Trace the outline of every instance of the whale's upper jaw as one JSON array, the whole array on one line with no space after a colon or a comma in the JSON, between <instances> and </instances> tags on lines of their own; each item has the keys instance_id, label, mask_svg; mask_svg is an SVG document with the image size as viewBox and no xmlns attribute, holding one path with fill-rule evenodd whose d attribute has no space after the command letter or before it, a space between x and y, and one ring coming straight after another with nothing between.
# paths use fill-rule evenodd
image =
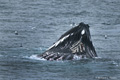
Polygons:
<instances>
[{"instance_id":1,"label":"whale's upper jaw","mask_svg":"<svg viewBox=\"0 0 120 80\"><path fill-rule=\"evenodd\" d=\"M89 26L84 24L85 23L80 23L79 25L71 29L65 33L59 38L57 42L52 45L49 49L52 50L50 49L54 49L60 47L58 48L63 47L65 47L63 49L69 48L69 47L73 45L71 44L73 44L78 41L79 41L84 37L90 38L91 37L90 34L89 30ZM89 40L90 40L90 39L89 38Z\"/></svg>"},{"instance_id":2,"label":"whale's upper jaw","mask_svg":"<svg viewBox=\"0 0 120 80\"><path fill-rule=\"evenodd\" d=\"M89 58L96 57L97 57L97 55L91 40L91 37L89 29L89 25L82 23L79 24L79 25L71 29L61 36L56 43L55 43L44 53L42 54L50 53L48 54L52 53L51 54L59 53L61 55L65 55L63 54L68 55L76 55L74 54L79 55L86 55L84 56Z\"/></svg>"}]
</instances>

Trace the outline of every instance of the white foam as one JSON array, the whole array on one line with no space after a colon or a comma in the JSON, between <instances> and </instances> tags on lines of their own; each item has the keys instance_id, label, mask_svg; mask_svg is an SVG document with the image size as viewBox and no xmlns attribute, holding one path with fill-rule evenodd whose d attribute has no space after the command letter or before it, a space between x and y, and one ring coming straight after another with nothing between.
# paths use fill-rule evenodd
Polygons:
<instances>
[{"instance_id":1,"label":"white foam","mask_svg":"<svg viewBox=\"0 0 120 80\"><path fill-rule=\"evenodd\" d=\"M73 60L78 60L82 59L82 56L74 55L73 58Z\"/></svg>"},{"instance_id":2,"label":"white foam","mask_svg":"<svg viewBox=\"0 0 120 80\"><path fill-rule=\"evenodd\" d=\"M101 59L101 57L94 57L94 59Z\"/></svg>"},{"instance_id":3,"label":"white foam","mask_svg":"<svg viewBox=\"0 0 120 80\"><path fill-rule=\"evenodd\" d=\"M37 27L33 27L30 29L35 29Z\"/></svg>"},{"instance_id":4,"label":"white foam","mask_svg":"<svg viewBox=\"0 0 120 80\"><path fill-rule=\"evenodd\" d=\"M39 57L36 55L30 55L32 56L28 57L29 59L40 60L46 60L46 59Z\"/></svg>"},{"instance_id":5,"label":"white foam","mask_svg":"<svg viewBox=\"0 0 120 80\"><path fill-rule=\"evenodd\" d=\"M77 26L77 24L75 23L70 24L71 27Z\"/></svg>"}]
</instances>

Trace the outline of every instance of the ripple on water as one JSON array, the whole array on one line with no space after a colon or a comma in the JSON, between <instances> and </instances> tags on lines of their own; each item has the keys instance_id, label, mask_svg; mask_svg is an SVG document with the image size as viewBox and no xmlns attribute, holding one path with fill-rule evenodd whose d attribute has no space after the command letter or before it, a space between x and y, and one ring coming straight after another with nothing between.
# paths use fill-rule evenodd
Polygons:
<instances>
[{"instance_id":1,"label":"ripple on water","mask_svg":"<svg viewBox=\"0 0 120 80\"><path fill-rule=\"evenodd\" d=\"M1 58L3 55L0 55Z\"/></svg>"}]
</instances>

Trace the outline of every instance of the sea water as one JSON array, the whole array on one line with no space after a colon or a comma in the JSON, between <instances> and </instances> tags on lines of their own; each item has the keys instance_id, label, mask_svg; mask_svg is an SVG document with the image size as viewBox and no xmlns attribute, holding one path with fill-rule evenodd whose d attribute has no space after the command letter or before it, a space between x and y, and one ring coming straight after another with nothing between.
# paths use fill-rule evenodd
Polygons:
<instances>
[{"instance_id":1,"label":"sea water","mask_svg":"<svg viewBox=\"0 0 120 80\"><path fill-rule=\"evenodd\" d=\"M120 78L120 0L0 0L0 80L119 80ZM95 48L97 53L100 58L94 59L70 60L72 61L47 61L36 57L36 55L43 53L46 50L54 43L55 43L60 36L65 32L71 28L74 27L74 24L79 24L80 22L84 22L85 24L89 24L93 44ZM107 37L104 36L107 35Z\"/></svg>"}]
</instances>

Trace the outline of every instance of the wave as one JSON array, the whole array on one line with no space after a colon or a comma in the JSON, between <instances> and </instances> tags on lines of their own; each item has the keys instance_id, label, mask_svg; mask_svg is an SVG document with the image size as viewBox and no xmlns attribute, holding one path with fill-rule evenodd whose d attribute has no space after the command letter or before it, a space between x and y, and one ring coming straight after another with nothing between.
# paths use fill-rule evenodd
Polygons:
<instances>
[{"instance_id":1,"label":"wave","mask_svg":"<svg viewBox=\"0 0 120 80\"><path fill-rule=\"evenodd\" d=\"M0 55L1 58L3 55Z\"/></svg>"}]
</instances>

